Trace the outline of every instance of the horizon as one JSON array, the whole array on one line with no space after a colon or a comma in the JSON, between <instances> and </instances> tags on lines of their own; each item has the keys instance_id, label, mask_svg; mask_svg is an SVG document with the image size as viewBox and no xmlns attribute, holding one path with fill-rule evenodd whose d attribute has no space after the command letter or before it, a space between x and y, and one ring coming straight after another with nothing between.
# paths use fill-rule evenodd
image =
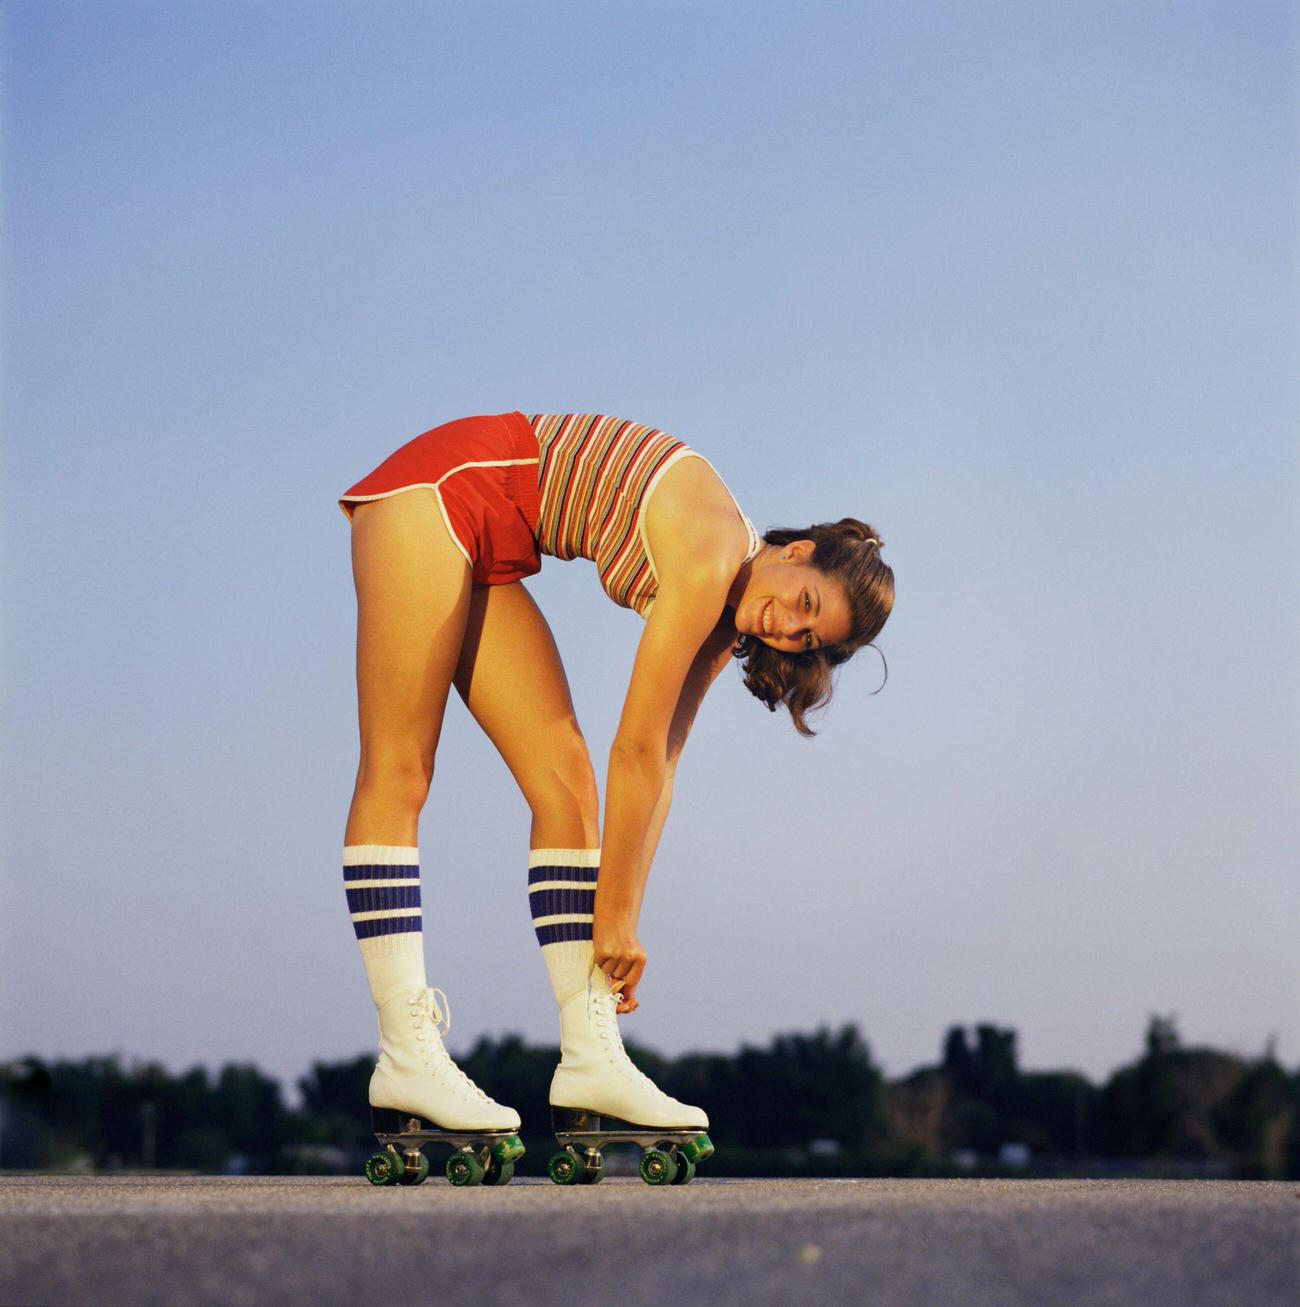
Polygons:
<instances>
[{"instance_id":1,"label":"horizon","mask_svg":"<svg viewBox=\"0 0 1300 1307\"><path fill-rule=\"evenodd\" d=\"M299 1083L319 1064L336 1065L374 1056L373 1050L363 1049L352 1055L316 1060L296 1075L287 1078L266 1072L256 1061L229 1060L218 1063L194 1062L183 1066L168 1063L166 1059L139 1057L120 1050L69 1057L47 1058L21 1053L8 1060L8 1066L33 1061L48 1063L115 1060L128 1071L157 1065L174 1078L197 1069L212 1079L226 1066L249 1066L277 1083L289 1104L300 1101ZM824 1030L833 1034L847 1026L858 1030L871 1064L885 1083L898 1083L926 1070L942 1069L945 1062L944 1043L956 1023L946 1028L934 1059L920 1062L905 1071L890 1072L878 1059L869 1034L851 1020L838 1026L819 1026L814 1029L774 1031L767 1040L741 1041L732 1049L689 1048L668 1055L629 1036L630 1044L674 1061L699 1056L733 1057L748 1049L769 1047L782 1038L813 1035ZM993 1021L983 1021L960 1026L972 1051L976 1048L972 1038L979 1026L988 1025L1005 1034L1009 1030L1015 1039L1016 1073L1021 1076L1075 1074L1083 1076L1091 1085L1100 1086L1146 1057L1142 1039L1133 1054L1098 1077L1072 1066L1029 1067L1023 1063L1017 1031ZM1185 1042L1179 1034L1175 1053L1191 1054L1208 1052L1237 1059L1248 1065L1272 1059L1290 1074L1300 1075L1300 1064L1290 1068L1276 1055L1274 1035L1270 1035L1263 1050L1256 1053ZM448 1048L457 1060L467 1056L480 1039L499 1044L518 1037L526 1047L547 1047L546 1040L531 1040L520 1030L480 1031L460 1047L449 1041ZM1168 1019L1153 1012L1148 1022Z\"/></svg>"}]
</instances>

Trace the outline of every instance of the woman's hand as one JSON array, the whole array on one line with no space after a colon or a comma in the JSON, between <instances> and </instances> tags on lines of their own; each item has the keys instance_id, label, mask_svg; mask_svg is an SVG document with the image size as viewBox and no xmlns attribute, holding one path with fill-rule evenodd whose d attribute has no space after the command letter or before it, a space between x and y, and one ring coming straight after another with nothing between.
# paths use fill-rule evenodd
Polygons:
<instances>
[{"instance_id":1,"label":"woman's hand","mask_svg":"<svg viewBox=\"0 0 1300 1307\"><path fill-rule=\"evenodd\" d=\"M635 993L646 964L646 955L630 922L625 921L609 924L597 921L593 928L594 963L609 979L611 990L623 992L616 1009L619 1014L631 1013L639 1006Z\"/></svg>"}]
</instances>

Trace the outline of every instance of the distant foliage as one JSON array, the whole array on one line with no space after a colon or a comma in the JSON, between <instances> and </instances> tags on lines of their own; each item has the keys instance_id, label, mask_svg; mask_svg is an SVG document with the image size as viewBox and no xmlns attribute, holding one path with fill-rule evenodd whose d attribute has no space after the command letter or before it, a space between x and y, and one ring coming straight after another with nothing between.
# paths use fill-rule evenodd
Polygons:
<instances>
[{"instance_id":1,"label":"distant foliage","mask_svg":"<svg viewBox=\"0 0 1300 1307\"><path fill-rule=\"evenodd\" d=\"M249 1169L271 1167L290 1126L278 1083L251 1066L226 1065L214 1081L202 1067L174 1077L158 1064L146 1063L124 1069L117 1056L48 1063L30 1057L0 1069L0 1167L30 1169L71 1167L97 1170L158 1167L205 1171L222 1170L233 1157L247 1157Z\"/></svg>"},{"instance_id":2,"label":"distant foliage","mask_svg":"<svg viewBox=\"0 0 1300 1307\"><path fill-rule=\"evenodd\" d=\"M632 1059L670 1094L708 1110L717 1151L708 1174L925 1175L980 1172L1037 1174L1192 1173L1271 1179L1300 1178L1300 1072L1287 1072L1269 1049L1254 1062L1210 1049L1183 1048L1173 1016L1151 1016L1141 1057L1096 1088L1075 1071L1025 1073L1018 1068L1015 1030L990 1024L948 1029L939 1063L887 1083L857 1026L778 1035L765 1046L744 1046L735 1054L696 1053L670 1059L630 1042ZM0 1168L89 1170L158 1169L252 1173L355 1172L373 1145L365 1099L374 1057L366 1054L342 1063L316 1063L297 1084L302 1106L286 1108L279 1084L250 1065L226 1065L214 1076L198 1067L174 1076L155 1063L124 1065L117 1056L50 1062L28 1057L0 1067ZM559 1050L509 1036L481 1039L458 1061L490 1095L519 1108L528 1152L519 1173L540 1174L550 1151L548 1088Z\"/></svg>"}]
</instances>

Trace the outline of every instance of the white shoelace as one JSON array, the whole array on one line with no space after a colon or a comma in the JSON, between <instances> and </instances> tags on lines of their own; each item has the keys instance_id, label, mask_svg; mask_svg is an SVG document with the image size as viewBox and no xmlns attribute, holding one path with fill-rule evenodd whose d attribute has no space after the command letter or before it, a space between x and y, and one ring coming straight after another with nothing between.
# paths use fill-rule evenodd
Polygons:
<instances>
[{"instance_id":1,"label":"white shoelace","mask_svg":"<svg viewBox=\"0 0 1300 1307\"><path fill-rule=\"evenodd\" d=\"M622 997L621 986L616 983L606 994L595 993L596 1009L594 1019L591 1011L592 993L589 977L587 999L587 1015L602 1041L606 1042L609 1061L614 1064L620 1073L629 1076L638 1081L660 1098L677 1106L677 1101L668 1095L631 1061L622 1042L617 1020L616 1004Z\"/></svg>"},{"instance_id":2,"label":"white shoelace","mask_svg":"<svg viewBox=\"0 0 1300 1307\"><path fill-rule=\"evenodd\" d=\"M442 1037L450 1032L451 1024L450 1004L444 992L437 988L427 988L410 994L408 1005L416 1031L416 1041L423 1046L423 1053L436 1072L464 1097L496 1106L495 1102L452 1060L443 1043Z\"/></svg>"}]
</instances>

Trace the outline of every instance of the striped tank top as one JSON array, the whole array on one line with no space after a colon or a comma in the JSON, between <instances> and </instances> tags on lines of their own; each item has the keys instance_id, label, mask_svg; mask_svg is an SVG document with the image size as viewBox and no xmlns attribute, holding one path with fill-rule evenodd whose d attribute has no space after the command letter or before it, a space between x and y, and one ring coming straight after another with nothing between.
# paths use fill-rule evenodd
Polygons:
<instances>
[{"instance_id":1,"label":"striped tank top","mask_svg":"<svg viewBox=\"0 0 1300 1307\"><path fill-rule=\"evenodd\" d=\"M562 559L584 557L596 563L602 587L614 602L648 618L658 589L658 578L645 529L645 508L658 482L669 467L684 457L704 458L680 441L654 428L615 417L595 414L534 414L528 417L538 440L540 507L536 535L541 553ZM755 527L731 495L749 537L746 563L757 554L762 544Z\"/></svg>"}]
</instances>

